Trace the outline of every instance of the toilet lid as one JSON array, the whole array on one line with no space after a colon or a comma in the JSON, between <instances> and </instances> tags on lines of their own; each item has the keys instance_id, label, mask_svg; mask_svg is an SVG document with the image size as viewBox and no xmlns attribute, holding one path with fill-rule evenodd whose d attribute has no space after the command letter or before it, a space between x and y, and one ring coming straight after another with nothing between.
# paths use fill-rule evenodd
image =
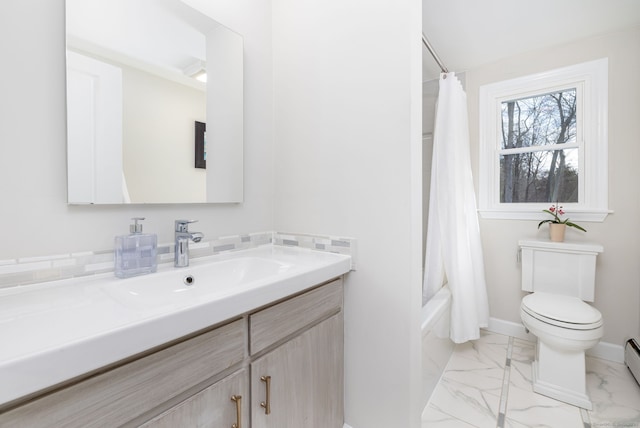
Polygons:
<instances>
[{"instance_id":1,"label":"toilet lid","mask_svg":"<svg viewBox=\"0 0 640 428\"><path fill-rule=\"evenodd\" d=\"M546 318L564 323L583 325L600 323L602 319L601 313L598 310L576 297L537 292L523 297L522 304L532 316L541 316Z\"/></svg>"}]
</instances>

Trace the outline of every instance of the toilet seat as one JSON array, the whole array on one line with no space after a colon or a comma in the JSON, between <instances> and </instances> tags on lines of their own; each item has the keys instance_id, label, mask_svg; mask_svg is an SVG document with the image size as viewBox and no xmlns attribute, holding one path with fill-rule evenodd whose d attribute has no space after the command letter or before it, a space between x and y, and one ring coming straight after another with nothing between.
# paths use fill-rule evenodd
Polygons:
<instances>
[{"instance_id":1,"label":"toilet seat","mask_svg":"<svg viewBox=\"0 0 640 428\"><path fill-rule=\"evenodd\" d=\"M539 292L525 296L522 300L521 305L522 310L531 316L545 323L564 328L575 330L586 330L597 329L603 325L603 321L601 313L595 308L576 297Z\"/></svg>"}]
</instances>

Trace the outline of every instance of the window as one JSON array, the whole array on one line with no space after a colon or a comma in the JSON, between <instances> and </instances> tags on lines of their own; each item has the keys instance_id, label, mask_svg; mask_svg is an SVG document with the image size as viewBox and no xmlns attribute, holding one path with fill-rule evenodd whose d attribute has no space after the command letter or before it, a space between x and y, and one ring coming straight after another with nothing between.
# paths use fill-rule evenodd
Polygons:
<instances>
[{"instance_id":1,"label":"window","mask_svg":"<svg viewBox=\"0 0 640 428\"><path fill-rule=\"evenodd\" d=\"M486 218L538 219L543 216L541 210L558 201L570 212L573 220L602 221L608 212L607 205L607 60L603 59L534 75L482 86L480 90L480 214Z\"/></svg>"},{"instance_id":2,"label":"window","mask_svg":"<svg viewBox=\"0 0 640 428\"><path fill-rule=\"evenodd\" d=\"M560 200L564 202L579 202L578 194L579 168L579 147L576 137L576 88L569 88L549 93L513 100L501 101L501 145L499 150L500 162L500 203L554 202Z\"/></svg>"}]
</instances>

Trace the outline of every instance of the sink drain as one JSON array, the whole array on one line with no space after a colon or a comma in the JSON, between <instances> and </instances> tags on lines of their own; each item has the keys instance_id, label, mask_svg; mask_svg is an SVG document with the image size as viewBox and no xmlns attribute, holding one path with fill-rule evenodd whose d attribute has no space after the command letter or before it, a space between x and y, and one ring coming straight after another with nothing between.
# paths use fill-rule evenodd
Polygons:
<instances>
[{"instance_id":1,"label":"sink drain","mask_svg":"<svg viewBox=\"0 0 640 428\"><path fill-rule=\"evenodd\" d=\"M183 281L185 285L190 286L188 285L193 285L195 281L195 279L192 275L188 275L184 277Z\"/></svg>"}]
</instances>

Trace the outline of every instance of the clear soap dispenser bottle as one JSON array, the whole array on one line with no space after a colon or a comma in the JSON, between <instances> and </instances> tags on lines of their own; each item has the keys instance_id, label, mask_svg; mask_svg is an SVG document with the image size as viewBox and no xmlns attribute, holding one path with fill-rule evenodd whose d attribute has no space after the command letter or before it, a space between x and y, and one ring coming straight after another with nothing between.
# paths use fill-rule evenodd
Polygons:
<instances>
[{"instance_id":1,"label":"clear soap dispenser bottle","mask_svg":"<svg viewBox=\"0 0 640 428\"><path fill-rule=\"evenodd\" d=\"M144 220L144 217L134 217L134 224L130 225L130 234L115 237L115 275L120 278L125 278L149 273L156 272L157 268L157 234L146 234L142 233L142 225L137 222Z\"/></svg>"}]
</instances>

